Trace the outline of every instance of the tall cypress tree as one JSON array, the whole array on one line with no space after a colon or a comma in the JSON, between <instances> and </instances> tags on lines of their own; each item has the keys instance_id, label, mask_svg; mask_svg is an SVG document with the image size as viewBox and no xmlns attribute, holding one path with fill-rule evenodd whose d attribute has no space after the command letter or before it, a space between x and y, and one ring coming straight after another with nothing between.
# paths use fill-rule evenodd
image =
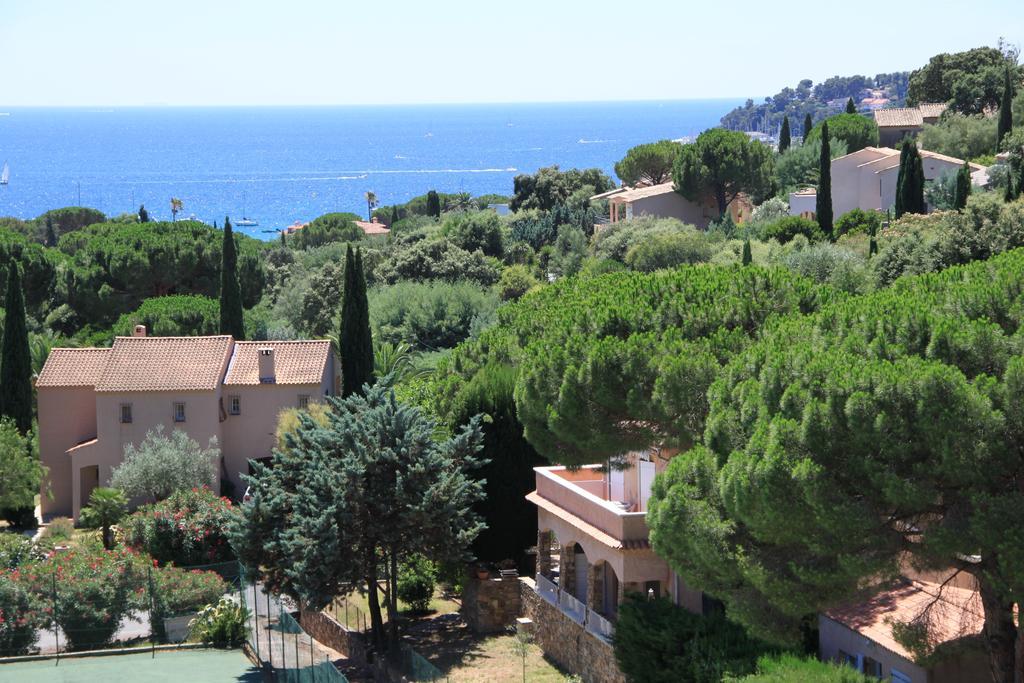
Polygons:
<instances>
[{"instance_id":1,"label":"tall cypress tree","mask_svg":"<svg viewBox=\"0 0 1024 683\"><path fill-rule=\"evenodd\" d=\"M997 148L1000 146L1005 136L1012 131L1012 110L1013 88L1010 72L1010 66L1005 70L1004 89L1000 105L998 122L997 127Z\"/></svg>"},{"instance_id":2,"label":"tall cypress tree","mask_svg":"<svg viewBox=\"0 0 1024 683\"><path fill-rule=\"evenodd\" d=\"M857 109L852 97L850 97L846 105L846 113L853 114L857 113Z\"/></svg>"},{"instance_id":3,"label":"tall cypress tree","mask_svg":"<svg viewBox=\"0 0 1024 683\"><path fill-rule=\"evenodd\" d=\"M236 340L245 340L243 311L240 288L237 271L237 252L230 220L226 217L224 226L222 252L220 304L220 320L219 329L220 333L232 335Z\"/></svg>"},{"instance_id":4,"label":"tall cypress tree","mask_svg":"<svg viewBox=\"0 0 1024 683\"><path fill-rule=\"evenodd\" d=\"M957 172L954 194L953 208L957 210L961 210L966 207L967 200L971 192L971 177L969 164L965 161L963 165Z\"/></svg>"},{"instance_id":5,"label":"tall cypress tree","mask_svg":"<svg viewBox=\"0 0 1024 683\"><path fill-rule=\"evenodd\" d=\"M750 265L752 261L752 257L750 241L749 239L744 241L742 253L742 266Z\"/></svg>"},{"instance_id":6,"label":"tall cypress tree","mask_svg":"<svg viewBox=\"0 0 1024 683\"><path fill-rule=\"evenodd\" d=\"M804 141L806 141L813 127L813 122L810 112L805 115L803 126L803 137Z\"/></svg>"},{"instance_id":7,"label":"tall cypress tree","mask_svg":"<svg viewBox=\"0 0 1024 683\"><path fill-rule=\"evenodd\" d=\"M0 360L0 416L12 419L23 436L31 430L33 413L31 377L32 373L25 305L20 266L13 256L9 262L5 306L5 319Z\"/></svg>"},{"instance_id":8,"label":"tall cypress tree","mask_svg":"<svg viewBox=\"0 0 1024 683\"><path fill-rule=\"evenodd\" d=\"M781 128L779 138L778 149L779 153L785 152L791 145L791 137L790 126L788 116L784 116L783 122Z\"/></svg>"},{"instance_id":9,"label":"tall cypress tree","mask_svg":"<svg viewBox=\"0 0 1024 683\"><path fill-rule=\"evenodd\" d=\"M821 140L821 151L819 161L819 181L816 196L816 215L819 226L824 234L831 238L833 230L833 214L831 190L831 158L828 126L827 121L822 123Z\"/></svg>"},{"instance_id":10,"label":"tall cypress tree","mask_svg":"<svg viewBox=\"0 0 1024 683\"><path fill-rule=\"evenodd\" d=\"M426 205L428 217L429 216L436 218L440 218L441 208L440 201L438 193L434 190L430 190L427 195Z\"/></svg>"},{"instance_id":11,"label":"tall cypress tree","mask_svg":"<svg viewBox=\"0 0 1024 683\"><path fill-rule=\"evenodd\" d=\"M900 176L897 181L897 194L896 198L897 218L906 213L924 214L925 212L923 164L915 143L911 140L907 140L904 144L904 149L901 157Z\"/></svg>"},{"instance_id":12,"label":"tall cypress tree","mask_svg":"<svg viewBox=\"0 0 1024 683\"><path fill-rule=\"evenodd\" d=\"M399 220L399 214L397 205L393 205L392 208L391 217L390 221L389 228L393 227Z\"/></svg>"},{"instance_id":13,"label":"tall cypress tree","mask_svg":"<svg viewBox=\"0 0 1024 683\"><path fill-rule=\"evenodd\" d=\"M1015 200L1017 195L1015 189L1013 175L1011 171L1007 176L1007 181L1004 192L1004 201L1011 202Z\"/></svg>"},{"instance_id":14,"label":"tall cypress tree","mask_svg":"<svg viewBox=\"0 0 1024 683\"><path fill-rule=\"evenodd\" d=\"M346 251L344 285L339 342L342 370L342 397L363 392L363 384L374 384L374 361L372 337L369 321L367 293L361 258L361 251L353 252L350 244Z\"/></svg>"}]
</instances>

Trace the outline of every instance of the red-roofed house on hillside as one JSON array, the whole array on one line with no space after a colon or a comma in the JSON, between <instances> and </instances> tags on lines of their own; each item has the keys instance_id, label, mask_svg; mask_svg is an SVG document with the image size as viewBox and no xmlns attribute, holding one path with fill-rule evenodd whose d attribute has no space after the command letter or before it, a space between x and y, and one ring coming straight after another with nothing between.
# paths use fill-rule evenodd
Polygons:
<instances>
[{"instance_id":1,"label":"red-roofed house on hillside","mask_svg":"<svg viewBox=\"0 0 1024 683\"><path fill-rule=\"evenodd\" d=\"M270 457L279 412L289 407L300 407L338 392L338 365L329 340L297 341L239 342L228 336L190 337L148 337L140 325L132 337L117 337L110 349L53 349L37 380L40 458L48 470L40 500L43 516L77 516L95 487L108 484L113 468L122 462L125 445L140 443L148 432L161 425L166 432L179 428L204 447L214 437L221 452L221 478L241 488L240 474L248 472L248 462Z\"/></svg>"}]
</instances>

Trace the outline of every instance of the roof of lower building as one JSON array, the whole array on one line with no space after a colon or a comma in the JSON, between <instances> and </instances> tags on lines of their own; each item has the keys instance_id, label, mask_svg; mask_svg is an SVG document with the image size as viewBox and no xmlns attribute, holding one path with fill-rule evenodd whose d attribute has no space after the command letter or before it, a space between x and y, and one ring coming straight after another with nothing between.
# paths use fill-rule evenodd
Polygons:
<instances>
[{"instance_id":1,"label":"roof of lower building","mask_svg":"<svg viewBox=\"0 0 1024 683\"><path fill-rule=\"evenodd\" d=\"M332 350L330 340L310 340L301 341L237 342L224 381L224 385L256 385L261 383L259 373L259 349L270 348L274 349L274 364L275 384L320 384Z\"/></svg>"},{"instance_id":2,"label":"roof of lower building","mask_svg":"<svg viewBox=\"0 0 1024 683\"><path fill-rule=\"evenodd\" d=\"M378 235L387 235L390 231L388 227L375 218L370 221L353 221L357 227L359 227L367 236Z\"/></svg>"},{"instance_id":3,"label":"roof of lower building","mask_svg":"<svg viewBox=\"0 0 1024 683\"><path fill-rule=\"evenodd\" d=\"M938 118L949 106L944 103L922 103L916 107L888 108L876 109L873 113L878 127L922 127L926 118Z\"/></svg>"},{"instance_id":4,"label":"roof of lower building","mask_svg":"<svg viewBox=\"0 0 1024 683\"><path fill-rule=\"evenodd\" d=\"M983 610L978 592L965 588L915 580L903 580L898 585L880 592L866 601L827 611L825 616L847 627L899 656L913 660L913 655L893 637L893 623L920 623L927 626L930 641L937 644L980 633L984 622Z\"/></svg>"},{"instance_id":5,"label":"roof of lower building","mask_svg":"<svg viewBox=\"0 0 1024 683\"><path fill-rule=\"evenodd\" d=\"M200 337L116 337L104 370L96 385L96 392L187 391L211 391L217 388L228 360L233 341L230 335Z\"/></svg>"},{"instance_id":6,"label":"roof of lower building","mask_svg":"<svg viewBox=\"0 0 1024 683\"><path fill-rule=\"evenodd\" d=\"M628 203L634 201L645 198L654 196L658 196L675 192L673 181L656 185L644 186L632 188L610 197L612 199Z\"/></svg>"},{"instance_id":7,"label":"roof of lower building","mask_svg":"<svg viewBox=\"0 0 1024 683\"><path fill-rule=\"evenodd\" d=\"M111 350L106 348L54 348L50 352L46 362L36 381L36 387L94 387L104 371Z\"/></svg>"}]
</instances>

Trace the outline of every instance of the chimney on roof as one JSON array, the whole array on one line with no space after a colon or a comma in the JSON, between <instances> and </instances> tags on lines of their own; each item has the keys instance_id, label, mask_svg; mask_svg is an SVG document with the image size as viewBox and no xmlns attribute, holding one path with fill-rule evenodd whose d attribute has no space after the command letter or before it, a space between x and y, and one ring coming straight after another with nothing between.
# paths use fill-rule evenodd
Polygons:
<instances>
[{"instance_id":1,"label":"chimney on roof","mask_svg":"<svg viewBox=\"0 0 1024 683\"><path fill-rule=\"evenodd\" d=\"M275 382L275 374L274 351L273 347L262 347L258 349L258 363L259 379L260 383L266 383L271 384Z\"/></svg>"},{"instance_id":2,"label":"chimney on roof","mask_svg":"<svg viewBox=\"0 0 1024 683\"><path fill-rule=\"evenodd\" d=\"M132 333L132 337L139 338L145 338L147 335L147 330L145 325L135 325Z\"/></svg>"}]
</instances>

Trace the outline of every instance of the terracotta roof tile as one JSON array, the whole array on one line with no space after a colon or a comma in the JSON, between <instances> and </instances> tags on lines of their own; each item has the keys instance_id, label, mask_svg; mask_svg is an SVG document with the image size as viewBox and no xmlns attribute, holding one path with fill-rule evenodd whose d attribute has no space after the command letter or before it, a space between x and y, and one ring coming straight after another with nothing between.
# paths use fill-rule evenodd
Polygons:
<instances>
[{"instance_id":1,"label":"terracotta roof tile","mask_svg":"<svg viewBox=\"0 0 1024 683\"><path fill-rule=\"evenodd\" d=\"M211 391L217 388L228 360L232 344L231 336L211 336L207 337L116 337L106 368L96 385L96 392L175 391Z\"/></svg>"},{"instance_id":2,"label":"terracotta roof tile","mask_svg":"<svg viewBox=\"0 0 1024 683\"><path fill-rule=\"evenodd\" d=\"M258 350L262 348L274 348L275 384L318 384L322 381L323 373L332 350L330 340L310 340L304 341L241 342L235 343L235 349L227 371L224 385L255 385L260 384L258 365Z\"/></svg>"},{"instance_id":3,"label":"terracotta roof tile","mask_svg":"<svg viewBox=\"0 0 1024 683\"><path fill-rule=\"evenodd\" d=\"M94 387L105 369L111 350L106 348L53 348L36 382L36 387Z\"/></svg>"},{"instance_id":4,"label":"terracotta roof tile","mask_svg":"<svg viewBox=\"0 0 1024 683\"><path fill-rule=\"evenodd\" d=\"M904 127L923 126L923 120L922 112L917 108L890 108L886 109L878 109L874 110L875 121L879 127Z\"/></svg>"},{"instance_id":5,"label":"terracotta roof tile","mask_svg":"<svg viewBox=\"0 0 1024 683\"><path fill-rule=\"evenodd\" d=\"M389 228L385 225L376 221L357 221L359 220L353 222L368 236L379 235L386 235L390 232Z\"/></svg>"},{"instance_id":6,"label":"terracotta roof tile","mask_svg":"<svg viewBox=\"0 0 1024 683\"><path fill-rule=\"evenodd\" d=\"M825 616L870 639L886 649L912 661L914 656L895 640L892 631L892 623L917 621L927 625L930 639L935 645L982 632L984 620L980 597L976 591L949 585L940 588L939 584L915 580L902 582L895 587L882 591L866 601L827 611Z\"/></svg>"},{"instance_id":7,"label":"terracotta roof tile","mask_svg":"<svg viewBox=\"0 0 1024 683\"><path fill-rule=\"evenodd\" d=\"M948 108L948 104L944 103L921 103L918 107L924 118L936 118L941 116Z\"/></svg>"}]
</instances>

